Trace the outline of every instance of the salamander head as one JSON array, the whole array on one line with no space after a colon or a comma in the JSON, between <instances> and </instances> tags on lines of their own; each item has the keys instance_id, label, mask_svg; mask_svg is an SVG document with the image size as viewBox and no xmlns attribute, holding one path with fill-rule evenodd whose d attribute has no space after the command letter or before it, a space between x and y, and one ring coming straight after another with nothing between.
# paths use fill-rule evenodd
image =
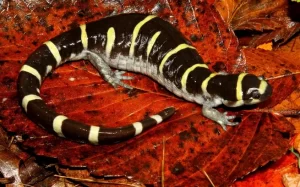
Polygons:
<instances>
[{"instance_id":1,"label":"salamander head","mask_svg":"<svg viewBox=\"0 0 300 187\"><path fill-rule=\"evenodd\" d=\"M226 78L229 83L223 83L228 86L227 87L226 91L227 93L231 93L231 97L224 96L222 101L224 105L231 107L236 107L244 105L251 105L256 104L262 102L266 100L271 96L272 92L272 88L268 82L262 77L260 77L250 74L242 73L229 76L231 75L225 75L225 80L226 82ZM235 84L233 83L235 80ZM231 88L230 86L229 84L231 84Z\"/></svg>"}]
</instances>

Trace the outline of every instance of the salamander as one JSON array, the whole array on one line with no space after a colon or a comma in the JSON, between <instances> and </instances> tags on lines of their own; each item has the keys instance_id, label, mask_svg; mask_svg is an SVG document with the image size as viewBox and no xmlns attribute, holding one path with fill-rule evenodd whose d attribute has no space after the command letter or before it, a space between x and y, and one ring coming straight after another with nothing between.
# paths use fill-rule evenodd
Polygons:
<instances>
[{"instance_id":1,"label":"salamander","mask_svg":"<svg viewBox=\"0 0 300 187\"><path fill-rule=\"evenodd\" d=\"M134 123L118 128L110 128L87 125L73 120L50 109L40 97L40 89L42 82L51 71L68 61L73 61L82 59L89 60L105 80L114 87L120 86L129 89L133 88L122 81L133 79L124 75L125 71L130 71L147 75L159 83L172 93L189 101L202 105L202 114L208 118L218 123L226 130L226 125L238 125L233 120L236 116L229 116L226 112L222 113L214 108L220 105L225 105L229 107L235 107L254 104L264 101L272 95L272 86L262 77L246 73L233 74L211 72L197 51L183 35L168 22L154 15L134 13L130 14L122 14L104 18L94 22L87 23L63 33L44 43L33 52L22 67L19 74L17 87L21 105L28 117L38 125L60 136L83 142L88 142L95 144L112 143L122 141L137 135L168 118L176 111L173 107L167 108L156 114ZM114 72L111 68L117 68Z\"/></svg>"}]
</instances>

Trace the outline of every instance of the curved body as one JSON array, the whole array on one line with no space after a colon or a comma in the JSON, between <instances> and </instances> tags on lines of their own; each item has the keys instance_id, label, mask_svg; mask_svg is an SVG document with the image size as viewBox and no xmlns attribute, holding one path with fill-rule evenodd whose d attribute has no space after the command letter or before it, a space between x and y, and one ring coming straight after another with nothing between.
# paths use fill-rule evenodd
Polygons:
<instances>
[{"instance_id":1,"label":"curved body","mask_svg":"<svg viewBox=\"0 0 300 187\"><path fill-rule=\"evenodd\" d=\"M96 67L105 80L114 86L119 85L131 89L131 87L123 83L122 80L131 79L119 71L112 71L110 67L122 70L133 71L147 75L161 84L174 94L187 100L203 105L203 114L222 125L224 129L226 124L235 125L235 123L228 121L234 117L223 114L212 108L221 104L234 107L246 104L255 104L268 98L272 91L270 86L264 79L248 74L224 74L212 73L192 45L169 23L153 15L137 14L124 14L106 18L86 24L66 32L46 42L32 53L21 70L18 81L18 90L22 105L29 118L48 130L53 131L59 135L81 141L88 141L94 144L117 142L136 135L167 118L175 112L173 108L166 109L156 115L123 127L112 129L86 125L69 119L62 115L57 114L48 108L40 97L39 90L43 80L48 73L67 61L87 59Z\"/></svg>"}]
</instances>

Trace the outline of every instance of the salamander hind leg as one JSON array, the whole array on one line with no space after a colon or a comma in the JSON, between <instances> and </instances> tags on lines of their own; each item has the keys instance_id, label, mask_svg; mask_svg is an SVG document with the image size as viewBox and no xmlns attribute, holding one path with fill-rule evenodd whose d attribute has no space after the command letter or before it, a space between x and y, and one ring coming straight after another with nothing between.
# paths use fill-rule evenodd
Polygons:
<instances>
[{"instance_id":1,"label":"salamander hind leg","mask_svg":"<svg viewBox=\"0 0 300 187\"><path fill-rule=\"evenodd\" d=\"M128 89L133 89L132 87L122 82L122 80L132 80L133 78L129 76L124 76L125 71L118 71L120 70L112 71L112 70L106 62L100 56L95 53L88 51L87 54L87 58L99 72L107 82L111 84L114 87L121 86Z\"/></svg>"},{"instance_id":2,"label":"salamander hind leg","mask_svg":"<svg viewBox=\"0 0 300 187\"><path fill-rule=\"evenodd\" d=\"M230 126L234 126L239 124L238 122L234 122L230 121L236 118L236 116L229 116L228 117L227 112L222 113L208 105L204 104L202 110L202 114L206 117L220 124L225 131L226 129L226 125Z\"/></svg>"}]
</instances>

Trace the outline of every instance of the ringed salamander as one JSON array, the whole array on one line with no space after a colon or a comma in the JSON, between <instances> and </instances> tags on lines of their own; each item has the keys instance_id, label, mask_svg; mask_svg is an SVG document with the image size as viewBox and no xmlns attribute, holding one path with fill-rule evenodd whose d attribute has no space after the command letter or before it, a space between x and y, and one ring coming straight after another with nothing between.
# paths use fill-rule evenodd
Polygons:
<instances>
[{"instance_id":1,"label":"ringed salamander","mask_svg":"<svg viewBox=\"0 0 300 187\"><path fill-rule=\"evenodd\" d=\"M46 42L33 52L21 68L18 79L18 92L21 105L29 118L33 121L49 131L55 132L58 136L70 138L78 141L98 144L118 142L137 135L168 118L176 111L173 107L167 108L156 114L123 127L115 128L110 128L95 126L91 126L69 119L65 116L58 114L46 106L40 95L40 88L43 80L54 69L68 61L84 59L89 60L107 82L115 87L121 86L129 89L133 88L121 81L133 79L123 75L127 70L147 75L168 89L172 93L189 101L203 105L202 112L204 116L220 124L226 131L226 125L234 125L238 123L232 121L235 117L220 112L213 108L222 104L232 107L255 104L266 100L272 93L272 88L264 78L245 73L236 74L216 73L210 71L195 48L169 23L154 15L134 14L123 14L104 18L98 21L92 22L66 32ZM118 69L114 71L110 67Z\"/></svg>"}]
</instances>

